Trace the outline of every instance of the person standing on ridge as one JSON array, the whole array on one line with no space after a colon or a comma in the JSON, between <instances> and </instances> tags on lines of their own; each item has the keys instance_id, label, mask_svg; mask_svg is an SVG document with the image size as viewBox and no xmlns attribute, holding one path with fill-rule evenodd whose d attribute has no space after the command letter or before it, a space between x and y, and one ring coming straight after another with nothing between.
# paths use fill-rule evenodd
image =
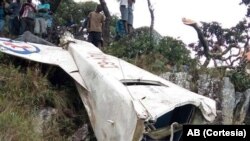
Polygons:
<instances>
[{"instance_id":1,"label":"person standing on ridge","mask_svg":"<svg viewBox=\"0 0 250 141\"><path fill-rule=\"evenodd\" d=\"M37 14L35 20L35 24L34 33L43 37L45 37L47 34L47 24L46 20L50 17L49 14L50 8L50 4L45 0L40 0L40 4L37 7Z\"/></svg>"},{"instance_id":2,"label":"person standing on ridge","mask_svg":"<svg viewBox=\"0 0 250 141\"><path fill-rule=\"evenodd\" d=\"M133 31L133 21L134 17L133 13L134 9L135 0L128 0L128 19L127 23L128 33L132 33Z\"/></svg>"},{"instance_id":3,"label":"person standing on ridge","mask_svg":"<svg viewBox=\"0 0 250 141\"><path fill-rule=\"evenodd\" d=\"M20 30L20 34L24 34L22 33L26 31L31 31L29 32L34 33L35 21L34 22L35 18L36 9L34 4L32 4L32 0L27 0L27 2L26 2L22 5L19 15L20 13L21 25Z\"/></svg>"},{"instance_id":4,"label":"person standing on ridge","mask_svg":"<svg viewBox=\"0 0 250 141\"><path fill-rule=\"evenodd\" d=\"M103 11L102 10L102 6L99 4L98 6L97 4L96 10L91 12L90 12L88 16L89 20L88 24L87 29L89 33L88 37L88 41L92 43L97 47L100 48L102 45L102 35L103 25L105 20L105 16L99 12Z\"/></svg>"},{"instance_id":5,"label":"person standing on ridge","mask_svg":"<svg viewBox=\"0 0 250 141\"><path fill-rule=\"evenodd\" d=\"M120 5L121 19L123 22L125 29L126 33L128 33L128 12L129 14L128 9L128 0L120 0Z\"/></svg>"},{"instance_id":6,"label":"person standing on ridge","mask_svg":"<svg viewBox=\"0 0 250 141\"><path fill-rule=\"evenodd\" d=\"M19 14L21 7L21 5L20 0L12 0L12 2L10 4L8 8L9 20L8 25L9 23L9 30L10 34L15 36L19 35L20 23L19 18Z\"/></svg>"}]
</instances>

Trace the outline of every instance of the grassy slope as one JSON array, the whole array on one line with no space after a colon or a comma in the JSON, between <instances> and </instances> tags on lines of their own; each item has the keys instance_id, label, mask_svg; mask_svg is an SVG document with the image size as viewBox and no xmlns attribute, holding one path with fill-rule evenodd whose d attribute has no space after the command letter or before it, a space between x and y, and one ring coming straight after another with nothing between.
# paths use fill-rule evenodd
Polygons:
<instances>
[{"instance_id":1,"label":"grassy slope","mask_svg":"<svg viewBox=\"0 0 250 141\"><path fill-rule=\"evenodd\" d=\"M9 64L7 65L4 63L0 62L0 140L9 141L7 140L17 141L30 141L37 140L35 141L44 140L66 140L71 137L73 133L85 123L89 123L87 117L81 101L74 87L73 81L67 78L63 79L69 83L73 85L62 85L58 86L52 85L50 81L46 78L38 71L37 67L19 68ZM38 112L45 107L50 107L55 108L57 112L47 124L40 127L38 125ZM36 130L39 128L42 128L42 133ZM70 116L66 111L70 112L72 114Z\"/></svg>"}]
</instances>

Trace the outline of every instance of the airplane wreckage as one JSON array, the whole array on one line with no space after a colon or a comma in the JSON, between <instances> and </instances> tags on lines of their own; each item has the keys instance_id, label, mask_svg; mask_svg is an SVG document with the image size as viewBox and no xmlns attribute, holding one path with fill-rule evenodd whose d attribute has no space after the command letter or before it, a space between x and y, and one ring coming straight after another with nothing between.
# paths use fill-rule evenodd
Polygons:
<instances>
[{"instance_id":1,"label":"airplane wreckage","mask_svg":"<svg viewBox=\"0 0 250 141\"><path fill-rule=\"evenodd\" d=\"M216 116L216 104L214 100L192 92L164 79L142 69L123 60L113 56L104 53L99 49L90 43L72 38L68 37L63 41L68 43L66 48L52 46L28 42L6 39L8 38L0 38L0 51L6 54L13 55L25 59L57 66L61 68L74 79L80 96L88 114L93 130L98 141L130 141L153 140L180 141L182 133L182 125L187 124L201 124L208 123L214 120Z\"/></svg>"}]
</instances>

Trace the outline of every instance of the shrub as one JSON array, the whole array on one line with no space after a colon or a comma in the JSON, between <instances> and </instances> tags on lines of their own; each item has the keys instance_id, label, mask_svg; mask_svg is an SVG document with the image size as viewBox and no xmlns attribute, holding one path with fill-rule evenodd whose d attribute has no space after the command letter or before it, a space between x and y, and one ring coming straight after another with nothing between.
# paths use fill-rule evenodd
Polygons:
<instances>
[{"instance_id":1,"label":"shrub","mask_svg":"<svg viewBox=\"0 0 250 141\"><path fill-rule=\"evenodd\" d=\"M171 67L176 66L179 71L183 70L183 65L191 66L195 62L190 56L190 50L186 49L185 45L182 41L175 39L171 37L161 37L155 30L152 37L150 36L147 28L139 28L141 29L136 29L135 33L124 37L117 41L115 41L108 47L103 51L107 53L126 60L142 68L150 71L154 73L158 73L168 71Z\"/></svg>"}]
</instances>

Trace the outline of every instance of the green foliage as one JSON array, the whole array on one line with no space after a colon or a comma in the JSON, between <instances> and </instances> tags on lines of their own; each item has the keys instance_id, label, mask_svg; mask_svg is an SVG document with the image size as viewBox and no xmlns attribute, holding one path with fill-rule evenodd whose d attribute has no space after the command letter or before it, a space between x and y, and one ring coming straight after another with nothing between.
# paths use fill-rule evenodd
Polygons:
<instances>
[{"instance_id":1,"label":"green foliage","mask_svg":"<svg viewBox=\"0 0 250 141\"><path fill-rule=\"evenodd\" d=\"M0 54L0 60L2 60L4 55L1 51Z\"/></svg>"},{"instance_id":2,"label":"green foliage","mask_svg":"<svg viewBox=\"0 0 250 141\"><path fill-rule=\"evenodd\" d=\"M17 68L12 65L6 65L1 63L0 66L0 135L0 140L9 140L30 141L34 140L38 141L47 140L67 140L84 122L88 122L86 113L84 110L82 103L78 94L70 88L66 86L60 87L55 87L49 82L47 78L43 77L41 72L37 71L39 69L30 67L23 73L23 68ZM38 118L38 114L43 107L50 107L56 109L56 113L49 122L43 125L39 125ZM77 115L73 118L68 117L63 111L66 109L70 109ZM41 128L42 133L38 132L36 128ZM71 84L75 84L72 81ZM79 121L76 123L75 121ZM1 61L5 62L4 60Z\"/></svg>"},{"instance_id":3,"label":"green foliage","mask_svg":"<svg viewBox=\"0 0 250 141\"><path fill-rule=\"evenodd\" d=\"M139 55L146 53L150 46L149 37L148 33L143 36L141 36L134 38L132 36L123 38L117 42L115 42L110 46L112 51L114 48L115 50L117 49L120 51L113 51L119 54L114 54L115 56L129 58L134 58L138 56ZM120 53L118 52L121 51ZM111 51L110 53L112 53Z\"/></svg>"},{"instance_id":4,"label":"green foliage","mask_svg":"<svg viewBox=\"0 0 250 141\"><path fill-rule=\"evenodd\" d=\"M10 103L6 105L5 110L0 112L0 136L0 140L11 140L26 141L30 141L36 139L37 141L41 140L41 138L38 133L34 132L34 124L33 126L34 121L32 116L27 117L26 118L25 113L21 113L24 111L20 109L22 108L15 109L12 105L9 105L13 103ZM1 103L2 105L2 100Z\"/></svg>"},{"instance_id":5,"label":"green foliage","mask_svg":"<svg viewBox=\"0 0 250 141\"><path fill-rule=\"evenodd\" d=\"M174 39L175 38L169 37L164 37L164 38L160 40L159 45L154 48L155 50L155 52L159 52L165 56L169 62L174 63L178 65L188 64L190 61L191 60L190 55L190 51L185 48L185 44L182 41Z\"/></svg>"},{"instance_id":6,"label":"green foliage","mask_svg":"<svg viewBox=\"0 0 250 141\"><path fill-rule=\"evenodd\" d=\"M241 92L242 92L250 88L250 75L243 72L233 72L228 75L230 78L235 87L235 90Z\"/></svg>"},{"instance_id":7,"label":"green foliage","mask_svg":"<svg viewBox=\"0 0 250 141\"><path fill-rule=\"evenodd\" d=\"M126 59L128 61L142 68L150 71L156 73L158 73L171 70L174 65L176 66L179 71L181 70L183 65L187 65L190 66L194 61L191 59L189 50L185 49L185 45L182 41L169 37L160 37L158 33L156 32L153 33L153 38L150 36L147 28L143 28L139 29L136 29L135 33L132 34L113 42L109 47L104 50L106 53L111 54L120 58Z\"/></svg>"},{"instance_id":8,"label":"green foliage","mask_svg":"<svg viewBox=\"0 0 250 141\"><path fill-rule=\"evenodd\" d=\"M92 1L82 2L77 3L71 0L62 0L60 4L55 14L54 13L55 20L58 25L62 25L66 23L66 20L69 20L71 17L71 15L73 19L76 23L80 23L80 19L81 21L84 17L88 16L89 12L95 10L97 3Z\"/></svg>"},{"instance_id":9,"label":"green foliage","mask_svg":"<svg viewBox=\"0 0 250 141\"><path fill-rule=\"evenodd\" d=\"M116 22L118 21L119 17L115 15L112 15L111 17L110 28L110 32L112 37L114 38L116 35Z\"/></svg>"}]
</instances>

